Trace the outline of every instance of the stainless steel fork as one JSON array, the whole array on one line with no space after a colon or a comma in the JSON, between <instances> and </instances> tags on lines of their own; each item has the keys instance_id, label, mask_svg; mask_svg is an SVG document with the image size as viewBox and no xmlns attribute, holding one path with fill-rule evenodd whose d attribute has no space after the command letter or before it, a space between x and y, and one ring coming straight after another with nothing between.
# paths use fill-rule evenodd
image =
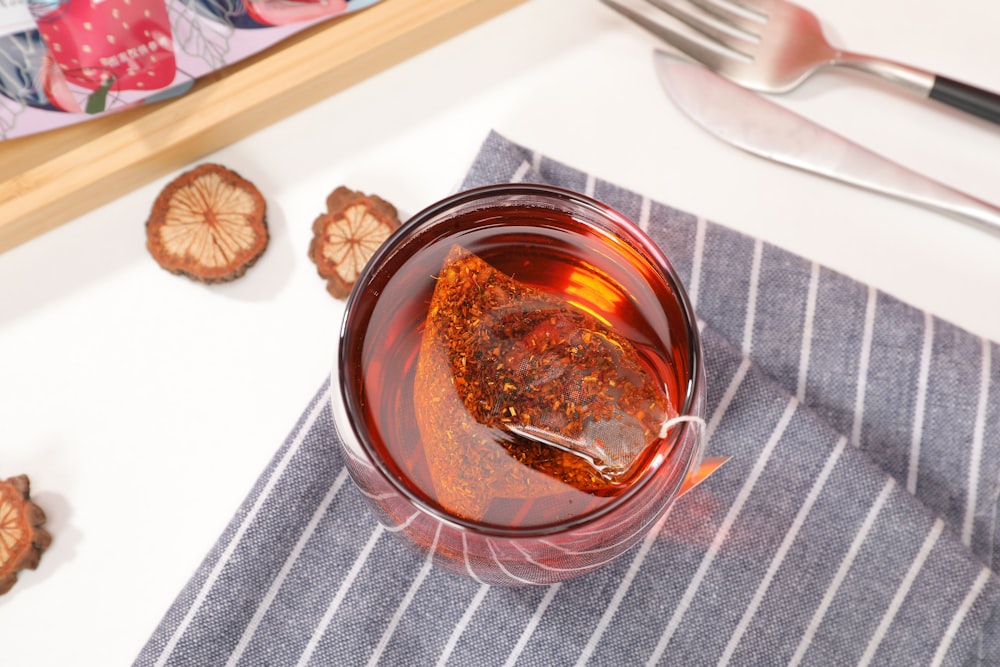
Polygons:
<instances>
[{"instance_id":1,"label":"stainless steel fork","mask_svg":"<svg viewBox=\"0 0 1000 667\"><path fill-rule=\"evenodd\" d=\"M806 9L785 0L644 0L649 4L672 16L694 31L691 36L616 0L601 1L692 58L723 76L747 88L770 93L784 93L794 88L819 69L829 66L844 66L871 74L917 93L1000 125L1000 95L927 71L892 61L839 49L829 44L815 15Z\"/></svg>"}]
</instances>

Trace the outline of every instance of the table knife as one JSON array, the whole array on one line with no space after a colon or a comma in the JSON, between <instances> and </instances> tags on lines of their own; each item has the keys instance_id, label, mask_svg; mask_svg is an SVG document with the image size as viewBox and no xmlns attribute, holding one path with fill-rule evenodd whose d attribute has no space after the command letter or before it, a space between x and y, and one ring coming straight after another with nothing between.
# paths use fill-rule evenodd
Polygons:
<instances>
[{"instance_id":1,"label":"table knife","mask_svg":"<svg viewBox=\"0 0 1000 667\"><path fill-rule=\"evenodd\" d=\"M670 97L684 113L715 136L750 153L784 164L894 197L969 221L988 231L1000 234L1000 208L950 187L898 164L855 143L753 92L724 79L704 67L661 50L654 52L655 67L661 83Z\"/></svg>"}]
</instances>

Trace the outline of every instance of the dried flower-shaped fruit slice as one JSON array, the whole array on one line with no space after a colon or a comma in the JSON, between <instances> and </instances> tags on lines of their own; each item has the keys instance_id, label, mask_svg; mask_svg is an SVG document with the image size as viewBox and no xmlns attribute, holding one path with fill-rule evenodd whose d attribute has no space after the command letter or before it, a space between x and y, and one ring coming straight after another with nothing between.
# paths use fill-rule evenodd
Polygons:
<instances>
[{"instance_id":1,"label":"dried flower-shaped fruit slice","mask_svg":"<svg viewBox=\"0 0 1000 667\"><path fill-rule=\"evenodd\" d=\"M258 189L238 174L218 164L204 164L179 176L165 187L156 200L147 223L147 248L163 269L206 283L226 282L242 276L256 261L267 247L269 236L266 221L266 203Z\"/></svg>"},{"instance_id":2,"label":"dried flower-shaped fruit slice","mask_svg":"<svg viewBox=\"0 0 1000 667\"><path fill-rule=\"evenodd\" d=\"M415 374L415 415L436 494L447 510L467 518L480 519L492 498L531 498L559 493L567 487L594 494L607 493L628 481L640 456L659 435L662 424L675 413L661 381L641 362L634 345L609 326L560 297L513 279L459 246L453 246L445 260L430 303Z\"/></svg>"},{"instance_id":3,"label":"dried flower-shaped fruit slice","mask_svg":"<svg viewBox=\"0 0 1000 667\"><path fill-rule=\"evenodd\" d=\"M42 526L45 522L46 518L42 509L30 500L30 483L27 476L21 475L0 482L0 595L6 593L16 583L18 572L24 569L34 569L38 566L42 553L50 544L51 536Z\"/></svg>"},{"instance_id":4,"label":"dried flower-shaped fruit slice","mask_svg":"<svg viewBox=\"0 0 1000 667\"><path fill-rule=\"evenodd\" d=\"M313 225L314 236L309 249L309 255L317 267L319 275L327 280L327 289L334 298L344 298L348 295L365 265L380 245L400 224L395 207L376 195L365 195L340 185L327 199L327 212L317 217Z\"/></svg>"}]
</instances>

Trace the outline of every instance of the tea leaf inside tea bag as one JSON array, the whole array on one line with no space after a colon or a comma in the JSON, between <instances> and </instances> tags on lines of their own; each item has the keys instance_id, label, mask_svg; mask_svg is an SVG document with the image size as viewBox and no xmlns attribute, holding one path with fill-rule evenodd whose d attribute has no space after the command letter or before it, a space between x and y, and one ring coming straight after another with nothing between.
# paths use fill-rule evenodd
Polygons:
<instances>
[{"instance_id":1,"label":"tea leaf inside tea bag","mask_svg":"<svg viewBox=\"0 0 1000 667\"><path fill-rule=\"evenodd\" d=\"M562 492L566 485L592 493L611 492L626 482L637 458L658 436L661 425L674 414L663 385L642 362L632 343L595 317L562 298L511 278L459 246L452 247L437 279L421 343L415 379L415 404L417 421L436 494L447 510L470 519L480 519L493 498L532 498Z\"/></svg>"}]
</instances>

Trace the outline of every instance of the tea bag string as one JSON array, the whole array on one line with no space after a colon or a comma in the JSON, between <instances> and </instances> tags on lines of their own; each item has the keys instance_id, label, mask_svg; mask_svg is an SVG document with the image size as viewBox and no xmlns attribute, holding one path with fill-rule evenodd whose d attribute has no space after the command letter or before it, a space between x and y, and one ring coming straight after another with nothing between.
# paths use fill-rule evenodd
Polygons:
<instances>
[{"instance_id":1,"label":"tea bag string","mask_svg":"<svg viewBox=\"0 0 1000 667\"><path fill-rule=\"evenodd\" d=\"M707 424L704 418L694 415L681 415L663 422L658 438L665 438L671 429L676 425L680 423L694 423L698 425L699 439L699 450L703 452L706 446L706 428Z\"/></svg>"}]
</instances>

